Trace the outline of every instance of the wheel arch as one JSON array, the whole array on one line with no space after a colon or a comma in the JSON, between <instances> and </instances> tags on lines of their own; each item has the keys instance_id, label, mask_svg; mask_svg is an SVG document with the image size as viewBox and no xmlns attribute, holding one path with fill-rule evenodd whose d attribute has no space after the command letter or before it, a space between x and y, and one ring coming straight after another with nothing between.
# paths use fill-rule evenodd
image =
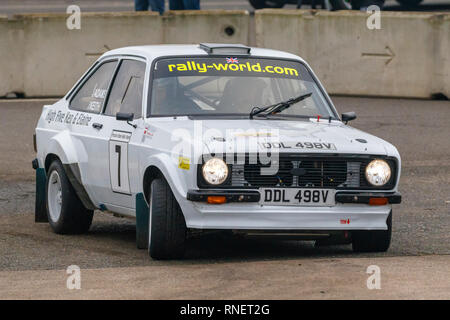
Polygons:
<instances>
[{"instance_id":1,"label":"wheel arch","mask_svg":"<svg viewBox=\"0 0 450 320\"><path fill-rule=\"evenodd\" d=\"M62 161L61 160L57 155L53 153L49 153L48 155L47 153L44 163L45 172L48 173L48 171L52 162L56 160Z\"/></svg>"},{"instance_id":2,"label":"wheel arch","mask_svg":"<svg viewBox=\"0 0 450 320\"><path fill-rule=\"evenodd\" d=\"M177 164L169 154L161 153L151 155L145 159L145 162L141 164L140 176L141 180L139 187L143 192L145 201L149 204L149 200L151 183L155 178L161 178L166 181L181 208L186 220L189 220L185 213L190 210L188 201L186 201L187 191L186 176L182 177L189 171L179 169Z\"/></svg>"},{"instance_id":3,"label":"wheel arch","mask_svg":"<svg viewBox=\"0 0 450 320\"><path fill-rule=\"evenodd\" d=\"M154 179L159 178L164 178L164 174L162 172L158 167L154 165L149 165L145 170L143 177L143 186L142 184L145 201L146 200L148 204L149 202L149 192L151 183Z\"/></svg>"},{"instance_id":4,"label":"wheel arch","mask_svg":"<svg viewBox=\"0 0 450 320\"><path fill-rule=\"evenodd\" d=\"M44 166L47 170L51 163L51 161L57 158L64 164L70 164L79 163L76 148L78 148L80 154L85 154L84 148L81 143L75 146L73 139L68 131L62 131L50 138L44 148L42 156L43 158Z\"/></svg>"},{"instance_id":5,"label":"wheel arch","mask_svg":"<svg viewBox=\"0 0 450 320\"><path fill-rule=\"evenodd\" d=\"M140 188L141 186L147 201L148 199L148 188L153 180L157 177L164 178L169 185L172 191L179 202L186 196L187 190L185 182L182 178L181 173L182 173L177 164L169 154L161 153L154 154L146 158L142 165L140 172L141 181Z\"/></svg>"},{"instance_id":6,"label":"wheel arch","mask_svg":"<svg viewBox=\"0 0 450 320\"><path fill-rule=\"evenodd\" d=\"M47 174L52 162L56 160L60 161L66 174L67 175L72 186L75 190L79 198L87 209L92 210L96 208L82 182L81 173L76 148L77 147L80 154L82 155L86 154L85 150L81 143L75 146L74 142L68 131L64 131L59 133L50 139L45 150L43 162L46 174Z\"/></svg>"}]
</instances>

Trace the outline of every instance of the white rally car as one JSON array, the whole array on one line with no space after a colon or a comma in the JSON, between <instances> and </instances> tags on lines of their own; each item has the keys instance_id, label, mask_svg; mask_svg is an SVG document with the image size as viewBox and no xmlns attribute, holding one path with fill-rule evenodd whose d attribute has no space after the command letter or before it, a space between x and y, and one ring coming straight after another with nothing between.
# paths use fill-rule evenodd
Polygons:
<instances>
[{"instance_id":1,"label":"white rally car","mask_svg":"<svg viewBox=\"0 0 450 320\"><path fill-rule=\"evenodd\" d=\"M308 65L300 57L280 51L225 44L185 45L137 46L113 50L103 54L67 94L54 104L44 106L34 136L37 158L32 162L36 172L36 222L48 222L56 233L83 233L90 228L94 210L108 211L121 216L136 217L137 247L148 248L150 256L157 259L176 258L183 256L186 239L205 231L229 230L235 233L250 236L273 236L317 241L321 243L352 243L354 251L386 251L391 243L392 205L402 200L398 190L401 162L397 149L386 141L348 126L347 122L357 117L351 112L339 116L330 98Z\"/></svg>"}]
</instances>

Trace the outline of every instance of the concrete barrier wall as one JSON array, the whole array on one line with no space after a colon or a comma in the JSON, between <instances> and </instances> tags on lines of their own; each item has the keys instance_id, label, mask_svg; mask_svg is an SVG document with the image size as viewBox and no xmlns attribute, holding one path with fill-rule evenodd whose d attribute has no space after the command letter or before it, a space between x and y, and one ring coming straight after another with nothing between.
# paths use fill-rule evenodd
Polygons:
<instances>
[{"instance_id":1,"label":"concrete barrier wall","mask_svg":"<svg viewBox=\"0 0 450 320\"><path fill-rule=\"evenodd\" d=\"M300 55L310 64L330 93L339 94L427 98L436 93L442 93L450 98L450 14L436 13L421 13L381 12L381 29L369 30L366 25L368 14L360 12L343 11L337 12L298 10L267 10L256 11L256 41L258 46L278 49Z\"/></svg>"},{"instance_id":2,"label":"concrete barrier wall","mask_svg":"<svg viewBox=\"0 0 450 320\"><path fill-rule=\"evenodd\" d=\"M158 31L162 29L161 20L157 15L140 15L136 16L124 15L97 15L87 14L82 16L80 30L70 30L66 28L66 15L57 15L49 16L22 16L25 36L24 46L25 58L23 67L24 79L24 92L29 96L38 96L45 95L54 96L63 95L99 56L102 53L110 49L140 43L156 44L162 42L162 34Z\"/></svg>"},{"instance_id":3,"label":"concrete barrier wall","mask_svg":"<svg viewBox=\"0 0 450 320\"><path fill-rule=\"evenodd\" d=\"M66 93L75 82L102 53L108 50L125 46L153 44L213 42L246 43L248 38L249 14L245 11L231 11L216 10L191 12L187 11L169 12L163 16L153 12L103 13L82 13L80 30L69 30L66 26L67 14L40 14L18 15L10 19L0 16L0 97L12 91L23 93L27 96L60 96Z\"/></svg>"},{"instance_id":4,"label":"concrete barrier wall","mask_svg":"<svg viewBox=\"0 0 450 320\"><path fill-rule=\"evenodd\" d=\"M446 15L436 15L434 20L435 24L436 32L439 36L435 38L437 38L435 43L436 49L436 53L433 59L438 59L434 61L434 74L436 77L433 89L437 92L441 92L447 96L450 100L450 14Z\"/></svg>"},{"instance_id":5,"label":"concrete barrier wall","mask_svg":"<svg viewBox=\"0 0 450 320\"><path fill-rule=\"evenodd\" d=\"M5 16L0 16L0 97L9 92L23 92L23 72L22 65L24 60L23 41L24 33L21 21L13 19L9 19Z\"/></svg>"},{"instance_id":6,"label":"concrete barrier wall","mask_svg":"<svg viewBox=\"0 0 450 320\"><path fill-rule=\"evenodd\" d=\"M253 44L255 36L257 46L288 51L302 56L313 68L330 93L338 94L427 98L439 92L450 98L450 13L407 13L381 12L381 30L369 30L366 26L367 14L347 11L334 12L306 10L256 10L254 21L246 11L184 11L168 12L162 16L152 12L98 13L83 13L81 21L81 30L68 30L66 24L67 14L41 14L19 15L8 18L0 15L0 97L12 92L18 92L30 97L63 95L95 60L106 50L132 45L175 43L220 42Z\"/></svg>"}]
</instances>

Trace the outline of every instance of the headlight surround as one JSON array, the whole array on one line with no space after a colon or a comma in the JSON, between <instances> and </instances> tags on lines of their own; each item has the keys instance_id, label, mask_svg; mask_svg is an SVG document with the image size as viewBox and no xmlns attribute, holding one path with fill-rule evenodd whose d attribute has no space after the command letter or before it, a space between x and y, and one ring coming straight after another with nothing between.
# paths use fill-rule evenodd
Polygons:
<instances>
[{"instance_id":1,"label":"headlight surround","mask_svg":"<svg viewBox=\"0 0 450 320\"><path fill-rule=\"evenodd\" d=\"M229 172L227 164L221 159L217 158L211 158L203 164L202 171L203 177L206 182L213 185L219 185L223 183L227 180Z\"/></svg>"},{"instance_id":2,"label":"headlight surround","mask_svg":"<svg viewBox=\"0 0 450 320\"><path fill-rule=\"evenodd\" d=\"M391 168L387 162L383 160L379 159L375 159L370 162L367 166L365 170L365 175L366 179L370 184L374 186L379 187L386 185L389 181L391 177Z\"/></svg>"}]
</instances>

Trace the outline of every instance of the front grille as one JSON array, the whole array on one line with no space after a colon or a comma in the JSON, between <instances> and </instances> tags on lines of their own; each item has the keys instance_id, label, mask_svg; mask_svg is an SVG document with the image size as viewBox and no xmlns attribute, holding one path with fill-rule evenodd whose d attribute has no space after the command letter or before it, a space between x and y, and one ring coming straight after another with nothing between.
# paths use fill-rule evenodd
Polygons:
<instances>
[{"instance_id":1,"label":"front grille","mask_svg":"<svg viewBox=\"0 0 450 320\"><path fill-rule=\"evenodd\" d=\"M220 188L249 188L272 187L291 187L314 188L351 189L391 189L395 186L396 168L396 159L377 156L356 155L352 156L331 155L327 156L296 154L280 154L278 162L273 164L278 169L270 171L271 164L261 164L259 159L254 163L250 163L248 156L241 158L246 160L230 165L231 177ZM367 182L365 178L365 169L368 163L375 158L383 158L388 162L391 167L392 173L391 180L383 187L374 187ZM209 185L203 181L201 175L199 175L199 187L218 187Z\"/></svg>"}]
</instances>

